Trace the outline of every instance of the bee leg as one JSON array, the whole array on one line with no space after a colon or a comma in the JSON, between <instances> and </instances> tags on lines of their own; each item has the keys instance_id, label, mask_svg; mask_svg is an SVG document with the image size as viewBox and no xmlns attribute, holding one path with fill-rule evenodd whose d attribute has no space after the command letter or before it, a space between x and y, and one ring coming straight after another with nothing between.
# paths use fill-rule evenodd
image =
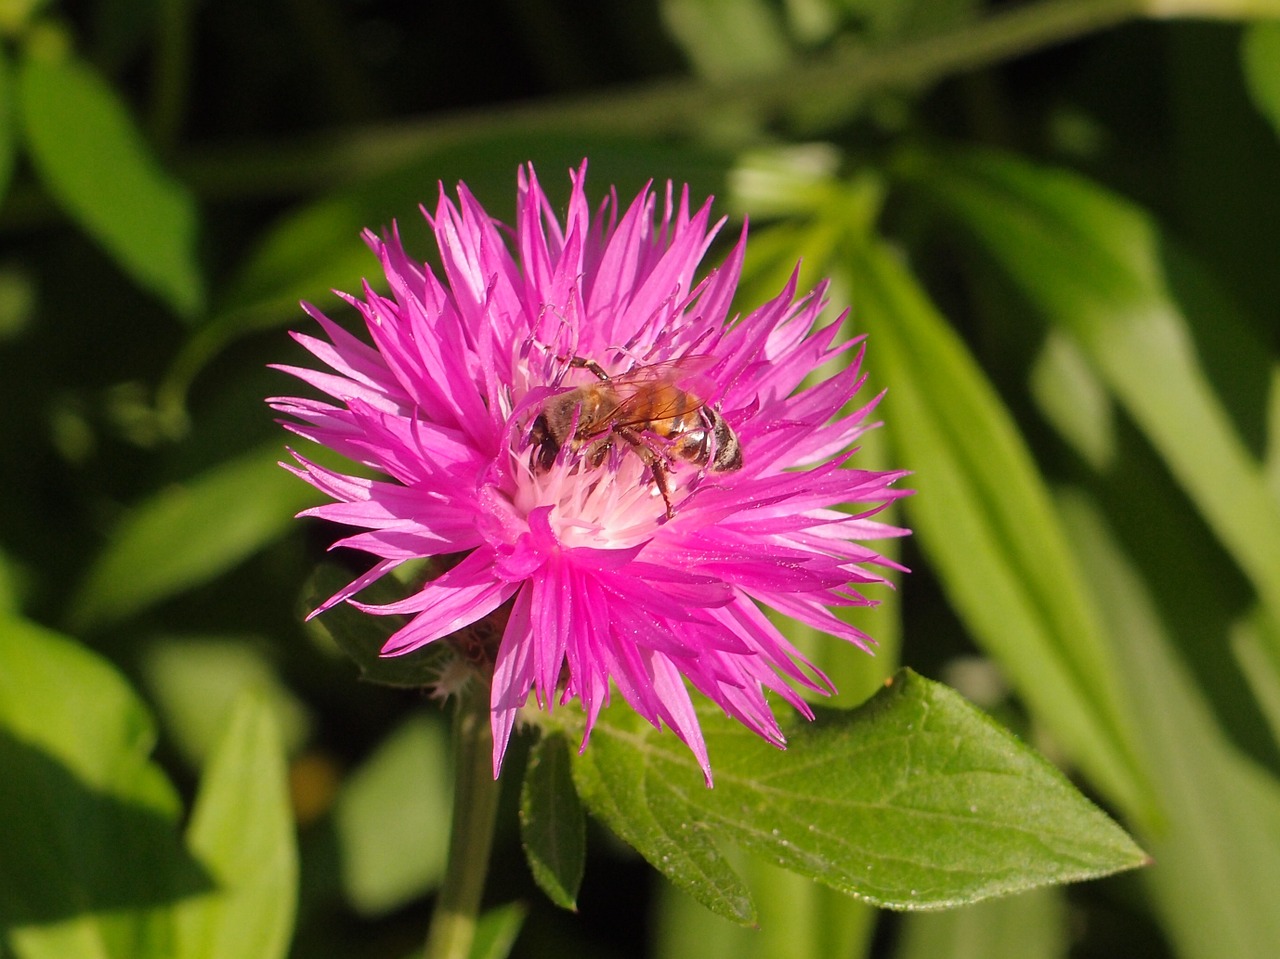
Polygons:
<instances>
[{"instance_id":1,"label":"bee leg","mask_svg":"<svg viewBox=\"0 0 1280 959\"><path fill-rule=\"evenodd\" d=\"M578 356L573 356L569 362L570 367L587 369L602 381L606 381L610 378L604 370L596 361Z\"/></svg>"},{"instance_id":2,"label":"bee leg","mask_svg":"<svg viewBox=\"0 0 1280 959\"><path fill-rule=\"evenodd\" d=\"M666 509L667 520L674 518L674 511L670 493L670 473L668 464L664 457L653 449L643 436L630 429L619 427L614 430L615 434L624 439L649 469L655 485L663 499Z\"/></svg>"},{"instance_id":3,"label":"bee leg","mask_svg":"<svg viewBox=\"0 0 1280 959\"><path fill-rule=\"evenodd\" d=\"M649 465L655 483L665 503L665 514L668 521L674 517L673 505L670 497L669 482L669 472L665 461L659 456L655 455Z\"/></svg>"}]
</instances>

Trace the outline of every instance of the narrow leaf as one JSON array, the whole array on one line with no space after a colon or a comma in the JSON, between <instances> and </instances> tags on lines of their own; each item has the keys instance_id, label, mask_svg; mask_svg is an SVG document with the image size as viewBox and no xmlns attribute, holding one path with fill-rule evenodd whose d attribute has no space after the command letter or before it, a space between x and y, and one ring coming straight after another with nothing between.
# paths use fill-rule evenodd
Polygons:
<instances>
[{"instance_id":1,"label":"narrow leaf","mask_svg":"<svg viewBox=\"0 0 1280 959\"><path fill-rule=\"evenodd\" d=\"M1209 364L1216 357L1220 384L1258 383L1265 390L1265 351L1250 339L1228 301L1161 234L1156 224L1142 210L1071 174L1040 169L1005 156L972 153L945 160L912 154L899 167L912 183L962 221L1005 270L1031 304L1077 341L1111 392L1145 434L1213 530L1250 579L1273 619L1280 622L1280 507L1237 424L1244 415L1251 430L1259 416L1260 401L1229 406Z\"/></svg>"},{"instance_id":2,"label":"narrow leaf","mask_svg":"<svg viewBox=\"0 0 1280 959\"><path fill-rule=\"evenodd\" d=\"M722 885L709 885L703 877L726 869L715 844L729 841L792 870L880 906L905 909L942 908L1053 883L1092 878L1143 864L1147 858L1116 824L1076 791L1054 767L947 688L904 670L868 703L854 711L822 711L815 723L793 728L789 748L781 754L732 721L709 710L701 717L712 753L717 785L705 789L696 764L674 736L655 732L628 710L613 709L594 727L591 746L575 763L575 778L586 805L671 880L723 915Z\"/></svg>"},{"instance_id":3,"label":"narrow leaf","mask_svg":"<svg viewBox=\"0 0 1280 959\"><path fill-rule=\"evenodd\" d=\"M217 879L216 891L183 904L178 913L179 959L238 959L249 956L271 959L287 955L292 932L297 895L297 855L282 744L269 707L254 694L245 694L233 709L225 736L206 769L188 830L188 844Z\"/></svg>"},{"instance_id":4,"label":"narrow leaf","mask_svg":"<svg viewBox=\"0 0 1280 959\"><path fill-rule=\"evenodd\" d=\"M520 810L521 834L526 857L536 882L554 903L566 909L576 909L576 900L584 869L586 846L585 817L572 781L568 743L562 735L551 734L541 738L532 749L522 786Z\"/></svg>"},{"instance_id":5,"label":"narrow leaf","mask_svg":"<svg viewBox=\"0 0 1280 959\"><path fill-rule=\"evenodd\" d=\"M1075 497L1066 502L1080 556L1087 556L1092 584L1117 637L1124 681L1140 721L1141 745L1162 802L1162 823L1144 840L1158 864L1142 876L1178 955L1187 959L1271 959L1280 940L1280 910L1275 909L1275 890L1280 889L1280 785L1274 775L1245 757L1224 733L1162 622L1162 613L1139 574L1111 537L1103 519L1089 502Z\"/></svg>"},{"instance_id":6,"label":"narrow leaf","mask_svg":"<svg viewBox=\"0 0 1280 959\"><path fill-rule=\"evenodd\" d=\"M271 448L253 452L219 466L189 482L166 489L135 509L121 524L104 552L97 557L73 601L72 622L81 628L121 620L179 592L215 578L285 532L291 524L293 514L316 499L313 490L278 466L279 449Z\"/></svg>"},{"instance_id":7,"label":"narrow leaf","mask_svg":"<svg viewBox=\"0 0 1280 959\"><path fill-rule=\"evenodd\" d=\"M857 245L848 261L858 323L868 333L871 362L890 392L880 408L899 461L911 465L917 494L904 504L912 530L941 574L948 595L972 632L1015 681L1022 695L1106 795L1137 815L1151 810L1154 801L1143 782L1111 655L1046 487L1010 416L970 355L898 260L883 248L870 242Z\"/></svg>"},{"instance_id":8,"label":"narrow leaf","mask_svg":"<svg viewBox=\"0 0 1280 959\"><path fill-rule=\"evenodd\" d=\"M1275 660L1275 644L1264 640L1265 631L1277 628L1259 615L1252 615L1234 624L1231 631L1231 648L1254 697L1266 721L1273 742L1280 746L1280 663Z\"/></svg>"},{"instance_id":9,"label":"narrow leaf","mask_svg":"<svg viewBox=\"0 0 1280 959\"><path fill-rule=\"evenodd\" d=\"M20 74L19 96L28 152L41 179L57 203L110 253L139 284L162 297L179 313L188 317L202 308L202 282L196 259L198 220L194 201L186 190L162 171L123 105L103 80L85 63L70 58L55 62L33 57L23 63Z\"/></svg>"}]
</instances>

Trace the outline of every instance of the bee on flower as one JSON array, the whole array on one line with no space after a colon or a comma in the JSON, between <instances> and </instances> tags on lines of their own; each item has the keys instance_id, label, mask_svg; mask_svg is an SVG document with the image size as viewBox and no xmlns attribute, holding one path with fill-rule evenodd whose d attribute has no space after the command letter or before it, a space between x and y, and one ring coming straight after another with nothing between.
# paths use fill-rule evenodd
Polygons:
<instances>
[{"instance_id":1,"label":"bee on flower","mask_svg":"<svg viewBox=\"0 0 1280 959\"><path fill-rule=\"evenodd\" d=\"M443 264L439 275L405 253L397 234L364 237L380 261L390 291L345 298L363 317L368 343L308 306L324 337L298 333L295 338L328 370L280 366L329 399L273 398L289 430L377 471L378 479L342 474L294 452L296 472L334 501L305 512L354 529L336 544L374 556L372 567L315 611L346 601L373 614L406 614L411 618L382 649L390 657L442 641L484 620L504 623L489 660L496 777L518 713L531 695L542 709L578 699L585 714L584 749L596 718L615 692L656 727L667 726L689 746L710 782L710 763L691 700L690 686L770 742L785 745L765 696L772 691L808 717L799 688L828 693L832 687L765 616L766 607L868 649L873 641L832 613L831 607L869 604L860 591L894 565L864 542L904 533L874 516L904 492L893 485L904 473L860 470L849 462L877 399L849 408L863 381L861 339L839 340L842 322L820 323L825 286L799 297L795 275L777 296L740 317L729 313L745 252L745 230L721 266L700 276L699 267L722 223L668 186L663 202L647 187L624 210L612 195L593 212L585 194L585 164L574 174L564 219L557 218L531 167L520 170L515 227L505 231L462 185L456 203L443 191L429 219ZM380 607L360 603L357 593L404 562L448 555L457 562L406 599ZM807 374L832 361L841 371L812 386Z\"/></svg>"},{"instance_id":2,"label":"bee on flower","mask_svg":"<svg viewBox=\"0 0 1280 959\"><path fill-rule=\"evenodd\" d=\"M636 367L623 374L611 377L595 361L574 357L571 366L588 368L599 381L550 397L539 412L531 434L538 466L544 471L551 469L567 442L576 460L597 468L611 451L628 448L646 464L649 478L662 497L668 519L675 518L671 495L671 470L677 459L715 471L734 471L742 466L741 447L736 435L721 414L679 383L695 369L715 362L711 357L687 356L667 363Z\"/></svg>"}]
</instances>

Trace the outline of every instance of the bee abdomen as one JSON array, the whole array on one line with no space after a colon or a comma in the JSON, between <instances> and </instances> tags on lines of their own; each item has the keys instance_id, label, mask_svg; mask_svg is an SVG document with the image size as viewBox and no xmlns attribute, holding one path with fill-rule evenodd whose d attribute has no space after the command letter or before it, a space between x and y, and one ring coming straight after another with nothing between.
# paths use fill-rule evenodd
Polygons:
<instances>
[{"instance_id":1,"label":"bee abdomen","mask_svg":"<svg viewBox=\"0 0 1280 959\"><path fill-rule=\"evenodd\" d=\"M728 472L740 469L743 464L742 450L737 435L718 412L712 411L710 415L712 430L714 437L714 459L711 464L711 470Z\"/></svg>"}]
</instances>

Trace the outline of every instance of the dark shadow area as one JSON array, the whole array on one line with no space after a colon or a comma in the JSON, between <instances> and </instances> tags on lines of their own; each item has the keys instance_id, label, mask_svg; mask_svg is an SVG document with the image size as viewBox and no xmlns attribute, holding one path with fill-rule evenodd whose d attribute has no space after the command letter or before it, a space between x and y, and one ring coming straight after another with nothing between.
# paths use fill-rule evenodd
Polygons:
<instances>
[{"instance_id":1,"label":"dark shadow area","mask_svg":"<svg viewBox=\"0 0 1280 959\"><path fill-rule=\"evenodd\" d=\"M0 926L51 924L78 915L154 908L215 889L214 878L185 848L176 822L160 812L129 803L88 786L60 761L0 730L0 823Z\"/></svg>"}]
</instances>

